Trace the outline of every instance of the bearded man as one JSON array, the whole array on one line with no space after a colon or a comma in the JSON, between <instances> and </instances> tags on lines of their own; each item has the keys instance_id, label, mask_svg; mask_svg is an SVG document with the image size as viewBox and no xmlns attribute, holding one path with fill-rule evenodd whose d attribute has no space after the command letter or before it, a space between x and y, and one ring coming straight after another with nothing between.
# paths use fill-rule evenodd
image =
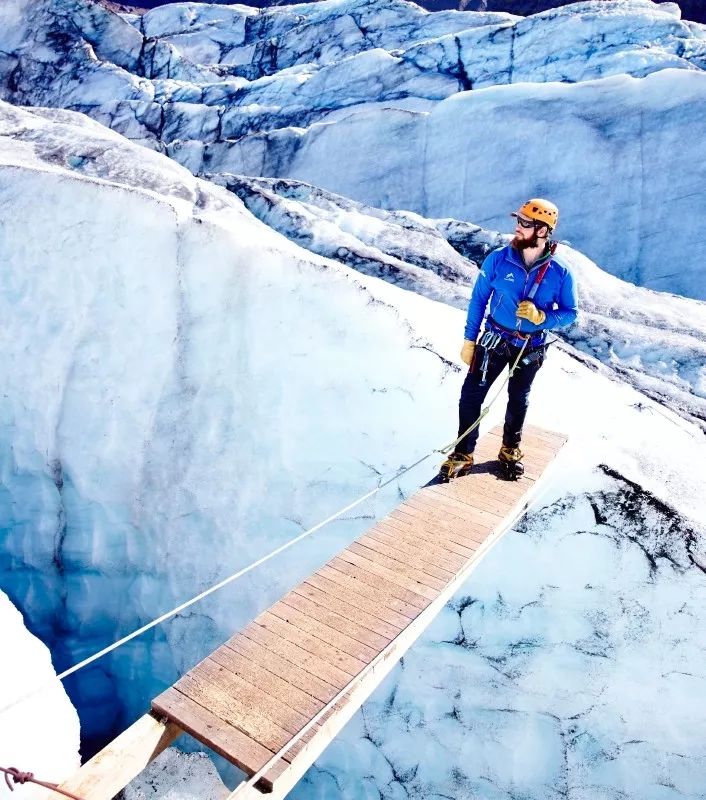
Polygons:
<instances>
[{"instance_id":1,"label":"bearded man","mask_svg":"<svg viewBox=\"0 0 706 800\"><path fill-rule=\"evenodd\" d=\"M473 464L473 452L479 435L478 426L473 427L481 412L481 407L490 387L506 366L514 365L524 345L522 355L508 382L508 399L503 434L503 442L498 457L506 478L516 479L523 473L521 445L522 430L528 408L531 385L546 356L546 331L571 325L577 317L577 292L574 278L569 270L553 259L556 245L551 239L559 217L557 206L545 199L536 198L528 201L512 214L516 219L515 235L510 244L490 253L484 261L470 298L461 359L470 367L462 388L459 404L459 441L439 472L441 480L448 480L468 472ZM480 339L476 342L486 312L485 327Z\"/></svg>"}]
</instances>

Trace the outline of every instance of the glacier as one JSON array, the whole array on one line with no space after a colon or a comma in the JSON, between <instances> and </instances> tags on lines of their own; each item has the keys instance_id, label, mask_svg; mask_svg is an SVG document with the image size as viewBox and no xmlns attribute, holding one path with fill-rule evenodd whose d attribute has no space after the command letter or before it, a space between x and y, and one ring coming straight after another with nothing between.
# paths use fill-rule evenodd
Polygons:
<instances>
[{"instance_id":1,"label":"glacier","mask_svg":"<svg viewBox=\"0 0 706 800\"><path fill-rule=\"evenodd\" d=\"M698 267L705 253L694 211L703 201L704 173L698 145L704 137L706 27L680 18L678 6L642 0L583 2L524 18L498 12L427 12L404 1L337 0L256 11L248 7L181 3L159 7L142 16L115 14L89 0L9 0L0 12L0 97L16 104L78 109L135 141L166 153L196 174L220 172L300 179L369 205L392 210L408 209L427 217L453 217L496 229L502 224L496 209L517 205L516 195L549 194L566 210L562 234L608 272L639 285L706 300Z\"/></svg>"},{"instance_id":2,"label":"glacier","mask_svg":"<svg viewBox=\"0 0 706 800\"><path fill-rule=\"evenodd\" d=\"M298 532L453 435L461 371L454 365L463 312L300 248L253 217L239 198L75 112L2 106L0 200L14 215L0 229L8 269L3 291L3 529L2 584L51 648L58 666L71 664ZM706 773L698 689L704 685L703 587L706 553L700 473L704 444L698 425L584 363L570 344L552 354L535 388L530 421L569 432L572 441L537 507L484 562L470 582L296 790L295 797L432 796L494 791L499 798L521 790L528 796L618 796L639 774L641 797L658 797L666 773L677 797L697 798ZM410 477L297 552L76 676L69 686L89 742L127 725L162 687L375 520L429 475ZM639 710L667 696L670 714L659 727ZM606 303L618 279L604 274ZM512 771L504 769L506 748L516 754ZM486 424L496 424L503 413L498 404ZM594 293L601 291L600 270L594 265ZM658 447L659 461L644 458Z\"/></svg>"},{"instance_id":3,"label":"glacier","mask_svg":"<svg viewBox=\"0 0 706 800\"><path fill-rule=\"evenodd\" d=\"M220 574L221 551L234 571L333 511L409 458L446 434L445 409L454 394L451 332L447 353L437 353L426 343L447 309L419 298L402 315L390 298L395 288L303 251L256 220L232 194L197 179L165 157L136 147L98 124L64 111L32 112L3 105L0 141L2 160L0 202L14 213L0 228L5 262L11 272L0 301L7 324L2 332L3 514L4 548L1 565L16 604L41 610L31 625L52 647L61 669L183 598L184 587L203 588ZM203 656L203 636L213 643L225 628L244 623L367 527L377 510L395 505L396 489L336 526L326 541L305 546L294 569L261 572L228 611L220 604L174 622L169 639L146 637L113 657L134 679L149 663L156 682L172 678ZM81 708L103 708L84 722L84 736L116 726L144 705L156 683L118 688L104 665L94 667L91 681L77 681L73 694ZM425 434L418 430L419 415L438 419ZM368 356L383 340L387 349L373 366ZM191 647L184 640L191 625L201 630ZM353 330L346 320L365 315L366 325ZM124 704L107 701L125 692ZM92 154L88 171L81 154Z\"/></svg>"},{"instance_id":4,"label":"glacier","mask_svg":"<svg viewBox=\"0 0 706 800\"><path fill-rule=\"evenodd\" d=\"M27 630L21 614L12 604L5 593L0 590L0 628L3 638L2 657L0 661L0 708L5 709L0 724L0 766L6 769L15 768L22 772L32 772L39 780L59 784L79 767L79 719L52 667L50 653L46 646ZM0 774L0 798L7 800L11 797L21 800L38 800L47 796L47 790L33 783L17 784Z\"/></svg>"},{"instance_id":5,"label":"glacier","mask_svg":"<svg viewBox=\"0 0 706 800\"><path fill-rule=\"evenodd\" d=\"M533 391L530 422L568 432L570 443L538 502L489 557L294 791L293 798L447 797L701 800L706 779L704 588L706 572L703 483L706 363L706 289L699 270L704 27L680 19L676 6L644 2L582 3L524 20L510 14L426 13L408 3L323 2L258 12L241 6L178 4L142 16L113 14L87 0L9 0L0 6L0 96L0 156L1 345L0 584L49 648L60 671L285 541L453 437L462 374L457 359L466 301L482 256L505 240L509 212L529 187L558 192L563 214L559 255L579 276L582 312L578 323L555 343ZM434 459L290 554L66 681L89 752L144 711L151 697L426 480L437 466ZM213 797L226 795L203 756L169 751L125 796ZM526 127L537 107L552 107L561 152L538 186L535 166L545 163L540 145L503 138L508 120ZM621 225L637 250L622 253L610 225ZM543 35L557 43L557 59L542 64ZM662 192L671 205L667 219L649 217ZM603 202L598 216L586 215L586 188ZM502 419L502 399L482 427ZM578 180L563 167L573 161L586 177Z\"/></svg>"},{"instance_id":6,"label":"glacier","mask_svg":"<svg viewBox=\"0 0 706 800\"><path fill-rule=\"evenodd\" d=\"M311 185L289 179L256 179L225 173L212 173L206 177L237 195L254 215L304 248L334 259L353 268L429 298L466 310L478 266L491 250L509 241L509 236L452 218L430 220L408 211L390 212L356 202ZM556 347L562 347L562 340L574 345L573 358L586 354L585 364L614 375L701 426L706 427L706 304L631 284L607 274L583 254L563 243L558 249L558 258L581 276L581 316L569 331L560 331Z\"/></svg>"}]
</instances>

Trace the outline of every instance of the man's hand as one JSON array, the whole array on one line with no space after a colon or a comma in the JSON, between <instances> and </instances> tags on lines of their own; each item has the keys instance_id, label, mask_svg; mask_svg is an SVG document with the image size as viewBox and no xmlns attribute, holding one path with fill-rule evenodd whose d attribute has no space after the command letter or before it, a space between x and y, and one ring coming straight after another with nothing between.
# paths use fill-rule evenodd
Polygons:
<instances>
[{"instance_id":1,"label":"man's hand","mask_svg":"<svg viewBox=\"0 0 706 800\"><path fill-rule=\"evenodd\" d=\"M463 346L461 352L461 359L466 365L470 366L473 357L475 346L475 342L468 340L464 340Z\"/></svg>"},{"instance_id":2,"label":"man's hand","mask_svg":"<svg viewBox=\"0 0 706 800\"><path fill-rule=\"evenodd\" d=\"M546 317L545 312L537 308L533 302L528 300L525 300L519 303L516 314L517 317L526 319L536 325L540 325L545 321Z\"/></svg>"}]
</instances>

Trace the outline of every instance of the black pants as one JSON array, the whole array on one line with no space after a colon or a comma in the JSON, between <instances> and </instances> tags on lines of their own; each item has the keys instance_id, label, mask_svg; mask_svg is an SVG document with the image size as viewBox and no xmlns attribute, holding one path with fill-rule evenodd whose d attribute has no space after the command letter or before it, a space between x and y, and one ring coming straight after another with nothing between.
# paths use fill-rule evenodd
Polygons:
<instances>
[{"instance_id":1,"label":"black pants","mask_svg":"<svg viewBox=\"0 0 706 800\"><path fill-rule=\"evenodd\" d=\"M492 384L501 373L505 367L514 363L520 349L503 341L499 347L490 352L485 382L483 382L482 364L484 359L485 351L483 347L476 345L474 357L463 385L459 402L459 436L471 426L481 413L482 404ZM522 431L529 403L529 396L532 383L545 358L546 348L540 346L541 356L525 366L521 360L508 383L508 398L503 435L503 444L515 448L520 444ZM472 453L478 440L479 432L477 427L456 445L456 453ZM533 352L526 347L522 358Z\"/></svg>"}]
</instances>

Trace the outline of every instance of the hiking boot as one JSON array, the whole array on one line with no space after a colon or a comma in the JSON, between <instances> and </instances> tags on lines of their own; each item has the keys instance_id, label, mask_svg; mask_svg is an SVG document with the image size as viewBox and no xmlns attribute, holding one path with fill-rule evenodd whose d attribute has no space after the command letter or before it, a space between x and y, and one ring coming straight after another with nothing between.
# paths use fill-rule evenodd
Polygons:
<instances>
[{"instance_id":1,"label":"hiking boot","mask_svg":"<svg viewBox=\"0 0 706 800\"><path fill-rule=\"evenodd\" d=\"M498 457L504 477L510 480L516 480L524 474L524 467L522 462L523 454L519 446L509 446L503 445L500 449Z\"/></svg>"},{"instance_id":2,"label":"hiking boot","mask_svg":"<svg viewBox=\"0 0 706 800\"><path fill-rule=\"evenodd\" d=\"M461 453L455 452L450 454L446 460L442 465L439 472L439 477L443 482L447 482L452 479L467 474L473 466L474 460L472 453Z\"/></svg>"}]
</instances>

